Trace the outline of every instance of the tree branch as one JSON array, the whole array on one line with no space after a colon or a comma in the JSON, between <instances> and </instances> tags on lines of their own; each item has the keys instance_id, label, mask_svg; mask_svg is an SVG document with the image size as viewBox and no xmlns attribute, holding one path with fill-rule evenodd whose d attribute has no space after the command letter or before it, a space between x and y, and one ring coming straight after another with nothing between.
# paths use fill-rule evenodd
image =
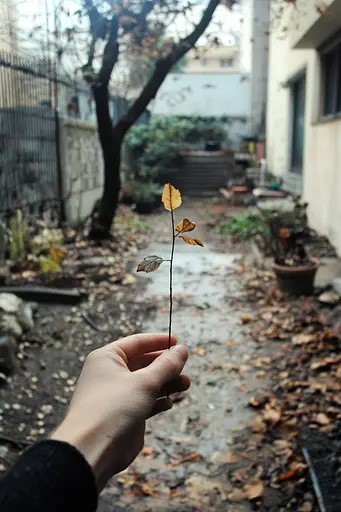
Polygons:
<instances>
[{"instance_id":1,"label":"tree branch","mask_svg":"<svg viewBox=\"0 0 341 512\"><path fill-rule=\"evenodd\" d=\"M116 16L113 16L111 20L110 27L109 37L104 50L101 69L98 76L98 81L100 85L107 87L109 83L111 74L114 67L117 61L119 53L119 45L117 40L118 32L118 21Z\"/></svg>"},{"instance_id":2,"label":"tree branch","mask_svg":"<svg viewBox=\"0 0 341 512\"><path fill-rule=\"evenodd\" d=\"M126 114L117 123L116 128L124 135L138 118L142 115L150 101L154 98L165 78L176 62L178 62L195 44L204 32L211 20L215 10L219 4L221 0L210 0L207 7L202 16L201 20L189 36L180 40L178 44L174 45L170 53L165 57L160 59L156 62L154 71L150 78L143 89L140 95L135 101Z\"/></svg>"}]
</instances>

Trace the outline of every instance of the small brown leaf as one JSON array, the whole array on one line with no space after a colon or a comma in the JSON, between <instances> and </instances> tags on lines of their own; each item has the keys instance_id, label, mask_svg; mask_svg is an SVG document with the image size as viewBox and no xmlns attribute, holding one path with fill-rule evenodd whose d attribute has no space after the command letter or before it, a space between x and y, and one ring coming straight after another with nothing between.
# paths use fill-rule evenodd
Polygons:
<instances>
[{"instance_id":1,"label":"small brown leaf","mask_svg":"<svg viewBox=\"0 0 341 512\"><path fill-rule=\"evenodd\" d=\"M140 484L139 483L139 487L142 493L147 496L151 496L155 494L155 491L152 486L147 483L148 482L144 482Z\"/></svg>"},{"instance_id":2,"label":"small brown leaf","mask_svg":"<svg viewBox=\"0 0 341 512\"><path fill-rule=\"evenodd\" d=\"M166 184L163 191L162 196L162 201L166 210L171 211L172 211L180 206L182 202L180 191L170 184Z\"/></svg>"},{"instance_id":3,"label":"small brown leaf","mask_svg":"<svg viewBox=\"0 0 341 512\"><path fill-rule=\"evenodd\" d=\"M251 407L258 408L263 406L268 401L268 397L266 396L254 396L252 397L251 397L248 403Z\"/></svg>"},{"instance_id":4,"label":"small brown leaf","mask_svg":"<svg viewBox=\"0 0 341 512\"><path fill-rule=\"evenodd\" d=\"M263 416L264 421L272 425L273 425L277 424L280 420L282 415L282 412L280 407L274 408L272 408L270 404L266 404L264 411Z\"/></svg>"},{"instance_id":5,"label":"small brown leaf","mask_svg":"<svg viewBox=\"0 0 341 512\"><path fill-rule=\"evenodd\" d=\"M176 227L176 231L179 233L189 232L194 230L196 226L196 224L190 221L190 220L186 218L182 220L181 220Z\"/></svg>"},{"instance_id":6,"label":"small brown leaf","mask_svg":"<svg viewBox=\"0 0 341 512\"><path fill-rule=\"evenodd\" d=\"M195 349L195 353L200 356L204 356L206 352L206 349L202 347L198 347Z\"/></svg>"},{"instance_id":7,"label":"small brown leaf","mask_svg":"<svg viewBox=\"0 0 341 512\"><path fill-rule=\"evenodd\" d=\"M200 454L199 453L195 451L188 454L183 458L183 462L198 462L201 458Z\"/></svg>"},{"instance_id":8,"label":"small brown leaf","mask_svg":"<svg viewBox=\"0 0 341 512\"><path fill-rule=\"evenodd\" d=\"M155 455L156 452L154 448L150 446L144 446L141 452L143 456L151 456Z\"/></svg>"},{"instance_id":9,"label":"small brown leaf","mask_svg":"<svg viewBox=\"0 0 341 512\"><path fill-rule=\"evenodd\" d=\"M317 334L312 334L303 333L293 336L292 341L292 343L295 345L302 345L307 344L313 342L317 340Z\"/></svg>"},{"instance_id":10,"label":"small brown leaf","mask_svg":"<svg viewBox=\"0 0 341 512\"><path fill-rule=\"evenodd\" d=\"M258 479L259 480L254 480L253 482L249 483L244 486L244 491L246 496L250 501L259 498L263 495L264 487L262 481Z\"/></svg>"},{"instance_id":11,"label":"small brown leaf","mask_svg":"<svg viewBox=\"0 0 341 512\"><path fill-rule=\"evenodd\" d=\"M326 425L330 424L331 420L327 415L323 413L318 413L320 414L317 414L315 421L321 425Z\"/></svg>"},{"instance_id":12,"label":"small brown leaf","mask_svg":"<svg viewBox=\"0 0 341 512\"><path fill-rule=\"evenodd\" d=\"M139 263L137 268L137 272L143 271L147 273L153 272L157 270L163 262L164 261L162 258L155 255L151 255L146 257Z\"/></svg>"},{"instance_id":13,"label":"small brown leaf","mask_svg":"<svg viewBox=\"0 0 341 512\"><path fill-rule=\"evenodd\" d=\"M185 241L184 242L190 245L197 245L203 247L204 247L204 245L201 241L201 240L188 237L183 236L179 237L181 238Z\"/></svg>"},{"instance_id":14,"label":"small brown leaf","mask_svg":"<svg viewBox=\"0 0 341 512\"><path fill-rule=\"evenodd\" d=\"M245 324L250 322L251 320L251 318L247 315L242 315L241 318L242 323Z\"/></svg>"},{"instance_id":15,"label":"small brown leaf","mask_svg":"<svg viewBox=\"0 0 341 512\"><path fill-rule=\"evenodd\" d=\"M244 500L245 498L245 494L243 490L238 488L234 488L232 492L227 495L228 500L232 502L240 502Z\"/></svg>"}]
</instances>

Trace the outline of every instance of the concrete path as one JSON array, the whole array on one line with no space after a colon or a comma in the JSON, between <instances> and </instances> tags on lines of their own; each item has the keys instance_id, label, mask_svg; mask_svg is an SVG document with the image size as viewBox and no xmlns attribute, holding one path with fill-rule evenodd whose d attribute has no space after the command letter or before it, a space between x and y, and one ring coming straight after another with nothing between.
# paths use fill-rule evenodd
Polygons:
<instances>
[{"instance_id":1,"label":"concrete path","mask_svg":"<svg viewBox=\"0 0 341 512\"><path fill-rule=\"evenodd\" d=\"M260 356L256 344L243 337L241 317L248 312L231 305L231 299L240 293L238 275L234 273L239 255L225 253L204 226L202 208L194 205L190 208L176 211L177 220L186 217L199 223L196 231L188 234L201 238L205 244L204 248L190 246L177 239L174 262L174 301L173 332L181 343L186 344L190 351L190 357L186 369L192 380L191 389L175 405L171 411L152 419L147 426L146 449L129 470L121 476L121 486L135 471L144 476L153 494L135 502L125 495L123 501L129 510L144 511L167 510L220 510L241 511L248 510L248 504L232 504L227 501L227 496L234 486L224 478L224 465L230 462L234 435L250 421L252 412L247 405L251 395L261 393L266 385L265 378L257 378L257 369L252 364L252 360ZM138 300L146 301L155 307L155 311L143 324L143 332L167 332L169 313L169 263L164 263L156 272L149 274L140 273L137 278L146 283L145 293ZM167 259L170 253L170 233L169 216L166 212L150 221L155 228L151 233L151 243L147 250L140 254L138 258L154 254Z\"/></svg>"}]
</instances>

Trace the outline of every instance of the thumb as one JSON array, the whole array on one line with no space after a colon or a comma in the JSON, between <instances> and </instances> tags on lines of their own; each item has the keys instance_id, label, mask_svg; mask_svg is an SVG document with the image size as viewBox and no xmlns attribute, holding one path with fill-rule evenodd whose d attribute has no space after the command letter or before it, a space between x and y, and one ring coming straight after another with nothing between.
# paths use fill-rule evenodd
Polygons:
<instances>
[{"instance_id":1,"label":"thumb","mask_svg":"<svg viewBox=\"0 0 341 512\"><path fill-rule=\"evenodd\" d=\"M145 370L148 373L153 376L153 379L156 380L160 389L172 380L180 375L188 358L188 352L187 348L181 345L171 346L171 349L164 352L151 363Z\"/></svg>"}]
</instances>

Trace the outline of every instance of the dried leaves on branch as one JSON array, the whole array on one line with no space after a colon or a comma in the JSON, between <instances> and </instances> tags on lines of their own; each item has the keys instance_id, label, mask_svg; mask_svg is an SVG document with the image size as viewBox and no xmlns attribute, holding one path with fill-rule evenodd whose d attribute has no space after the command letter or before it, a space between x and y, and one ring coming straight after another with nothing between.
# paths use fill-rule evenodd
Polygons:
<instances>
[{"instance_id":1,"label":"dried leaves on branch","mask_svg":"<svg viewBox=\"0 0 341 512\"><path fill-rule=\"evenodd\" d=\"M183 233L194 231L196 225L195 223L186 218L181 220L175 227L174 214L174 210L180 207L182 203L182 200L180 191L170 184L165 184L162 195L162 201L165 209L169 211L171 216L172 236L171 254L170 259L165 260L157 255L146 256L138 265L137 272L143 271L147 273L153 272L158 269L163 262L170 262L170 306L169 329L169 348L170 346L172 319L173 297L173 263L175 244L176 238L181 238L186 243L190 245L204 246L200 239L183 236L179 236Z\"/></svg>"}]
</instances>

